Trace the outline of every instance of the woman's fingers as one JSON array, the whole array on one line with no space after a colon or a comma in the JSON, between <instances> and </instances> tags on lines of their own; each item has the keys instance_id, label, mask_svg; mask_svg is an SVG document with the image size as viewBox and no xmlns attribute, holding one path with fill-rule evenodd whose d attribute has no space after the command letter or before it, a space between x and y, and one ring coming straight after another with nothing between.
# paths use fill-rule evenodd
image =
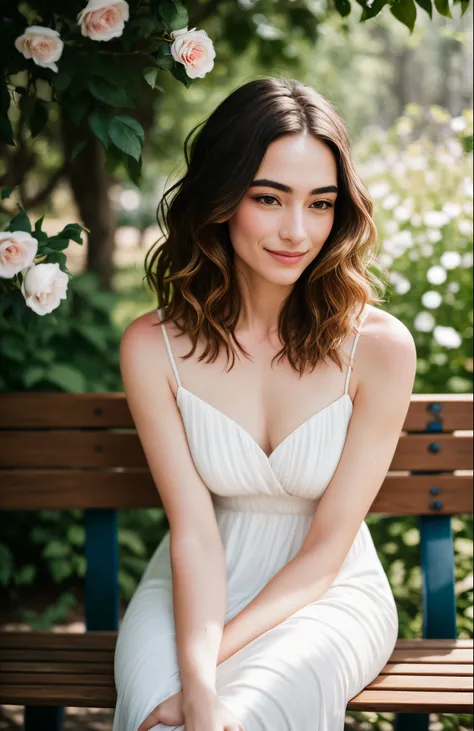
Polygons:
<instances>
[{"instance_id":1,"label":"woman's fingers","mask_svg":"<svg viewBox=\"0 0 474 731\"><path fill-rule=\"evenodd\" d=\"M152 727L160 722L160 706L157 706L142 723L139 727L137 731L149 731Z\"/></svg>"}]
</instances>

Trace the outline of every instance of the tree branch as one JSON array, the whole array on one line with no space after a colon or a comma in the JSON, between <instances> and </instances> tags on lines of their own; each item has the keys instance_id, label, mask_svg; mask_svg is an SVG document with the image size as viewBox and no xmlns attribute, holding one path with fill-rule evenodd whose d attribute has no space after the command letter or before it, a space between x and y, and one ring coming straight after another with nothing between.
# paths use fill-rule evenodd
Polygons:
<instances>
[{"instance_id":1,"label":"tree branch","mask_svg":"<svg viewBox=\"0 0 474 731\"><path fill-rule=\"evenodd\" d=\"M62 166L55 171L41 190L33 196L24 200L24 208L27 209L33 208L43 203L51 194L61 179L66 173L68 171L69 163L65 161Z\"/></svg>"}]
</instances>

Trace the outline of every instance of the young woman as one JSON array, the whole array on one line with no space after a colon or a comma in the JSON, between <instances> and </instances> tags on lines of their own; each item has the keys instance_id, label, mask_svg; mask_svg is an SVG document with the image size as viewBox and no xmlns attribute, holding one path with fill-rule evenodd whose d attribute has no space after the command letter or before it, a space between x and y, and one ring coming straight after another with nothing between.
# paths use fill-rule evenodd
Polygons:
<instances>
[{"instance_id":1,"label":"young woman","mask_svg":"<svg viewBox=\"0 0 474 731\"><path fill-rule=\"evenodd\" d=\"M121 623L115 657L117 700L113 731L343 731L346 704L379 674L392 653L399 628L393 595L364 520L389 469L407 413L415 375L416 353L412 335L399 320L373 305L382 301L373 290L384 285L369 269L375 258L376 233L371 201L353 165L345 125L330 104L313 89L293 80L267 78L249 82L232 93L185 144L187 172L165 195L160 207L166 241L148 256L145 274L158 295L159 310L144 314L129 325L121 343L121 365L127 400L171 528L151 559Z\"/></svg>"}]
</instances>

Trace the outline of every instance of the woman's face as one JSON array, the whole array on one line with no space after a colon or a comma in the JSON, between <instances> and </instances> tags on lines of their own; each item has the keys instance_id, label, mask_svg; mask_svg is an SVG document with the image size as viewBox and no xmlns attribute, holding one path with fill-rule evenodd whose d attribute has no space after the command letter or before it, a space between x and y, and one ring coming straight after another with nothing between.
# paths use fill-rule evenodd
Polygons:
<instances>
[{"instance_id":1,"label":"woman's face","mask_svg":"<svg viewBox=\"0 0 474 731\"><path fill-rule=\"evenodd\" d=\"M228 222L230 236L235 255L235 266L251 275L259 275L269 282L282 285L291 285L295 283L303 271L320 252L332 228L334 219L334 207L337 196L337 165L331 149L308 133L283 136L269 146L254 179L237 209ZM270 252L285 251L303 256L277 259Z\"/></svg>"}]
</instances>

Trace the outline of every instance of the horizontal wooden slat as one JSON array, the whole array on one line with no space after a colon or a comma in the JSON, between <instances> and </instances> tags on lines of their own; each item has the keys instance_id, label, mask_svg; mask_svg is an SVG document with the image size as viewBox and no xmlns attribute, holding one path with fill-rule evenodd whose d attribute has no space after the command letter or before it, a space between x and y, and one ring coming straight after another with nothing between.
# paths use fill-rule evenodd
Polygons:
<instances>
[{"instance_id":1,"label":"horizontal wooden slat","mask_svg":"<svg viewBox=\"0 0 474 731\"><path fill-rule=\"evenodd\" d=\"M83 650L89 649L113 652L115 647L117 636L117 631L113 630L108 631L103 630L99 631L77 632L35 631L0 631L0 658L3 657L3 649L7 648L48 649L60 648L74 650L79 648Z\"/></svg>"},{"instance_id":2,"label":"horizontal wooden slat","mask_svg":"<svg viewBox=\"0 0 474 731\"><path fill-rule=\"evenodd\" d=\"M472 713L472 696L471 692L436 691L430 692L381 690L364 690L348 703L347 711L381 711L397 712L401 711L426 712ZM53 688L43 687L40 694L37 687L25 685L16 687L0 686L0 702L15 705L52 705L82 707L113 708L116 701L116 692L112 686L70 686L64 685Z\"/></svg>"},{"instance_id":3,"label":"horizontal wooden slat","mask_svg":"<svg viewBox=\"0 0 474 731\"><path fill-rule=\"evenodd\" d=\"M69 469L45 470L0 470L0 509L6 510L19 509L27 510L73 508L113 508L122 509L160 507L161 503L157 489L149 472L125 471L89 471ZM437 475L429 476L389 473L369 512L391 515L472 514L473 506L472 475ZM432 506L434 498L430 491L434 487L440 487L440 493L435 497L443 503L442 510L434 510Z\"/></svg>"},{"instance_id":4,"label":"horizontal wooden slat","mask_svg":"<svg viewBox=\"0 0 474 731\"><path fill-rule=\"evenodd\" d=\"M396 649L420 649L421 645L424 650L429 649L451 650L454 649L473 649L473 639L468 638L444 639L425 639L414 638L410 639L397 639Z\"/></svg>"},{"instance_id":5,"label":"horizontal wooden slat","mask_svg":"<svg viewBox=\"0 0 474 731\"><path fill-rule=\"evenodd\" d=\"M135 432L105 431L63 431L55 429L37 432L29 430L6 431L1 434L0 447L0 468L43 468L47 467L90 468L147 468L147 463L139 439ZM472 435L429 434L401 435L390 467L391 471L402 470L437 470L449 471L472 469L473 441ZM434 445L440 449L436 452L431 451Z\"/></svg>"},{"instance_id":6,"label":"horizontal wooden slat","mask_svg":"<svg viewBox=\"0 0 474 731\"><path fill-rule=\"evenodd\" d=\"M126 428L134 425L130 414L124 393L93 393L77 394L55 393L21 393L1 394L0 399L0 428ZM432 421L442 421L444 431L473 430L472 394L413 394L404 429L411 431L424 431ZM440 413L429 409L430 403L439 403L441 407Z\"/></svg>"},{"instance_id":7,"label":"horizontal wooden slat","mask_svg":"<svg viewBox=\"0 0 474 731\"><path fill-rule=\"evenodd\" d=\"M13 678L18 674L27 673L41 674L42 678L49 674L66 675L77 674L79 670L90 675L108 675L113 674L113 665L114 667L113 652L106 663L84 661L80 662L52 662L38 661L32 662L0 661L0 673L7 674ZM467 666L456 666L459 667L469 667Z\"/></svg>"},{"instance_id":8,"label":"horizontal wooden slat","mask_svg":"<svg viewBox=\"0 0 474 731\"><path fill-rule=\"evenodd\" d=\"M101 708L112 708L116 701L113 674L113 661L117 632L110 631L82 633L34 632L0 632L0 703L19 704L85 706ZM348 710L432 712L472 712L472 664L458 659L472 656L472 640L427 640L411 639L398 641L392 657L379 676L361 693L349 703ZM417 656L417 661L413 663L413 655Z\"/></svg>"},{"instance_id":9,"label":"horizontal wooden slat","mask_svg":"<svg viewBox=\"0 0 474 731\"><path fill-rule=\"evenodd\" d=\"M472 693L468 692L437 691L431 692L380 690L364 690L348 703L347 711L407 712L416 713L444 712L449 713L472 713L473 704L472 699Z\"/></svg>"},{"instance_id":10,"label":"horizontal wooden slat","mask_svg":"<svg viewBox=\"0 0 474 731\"><path fill-rule=\"evenodd\" d=\"M40 685L56 685L61 686L65 685L92 686L96 685L102 687L114 687L114 681L113 670L111 667L111 672L90 674L85 671L82 673L73 673L53 672L54 673L43 672L40 679L38 673L33 672L15 673L8 672L4 673L0 672L0 686L23 686L42 683Z\"/></svg>"},{"instance_id":11,"label":"horizontal wooden slat","mask_svg":"<svg viewBox=\"0 0 474 731\"><path fill-rule=\"evenodd\" d=\"M397 690L444 691L473 691L473 677L433 676L423 676L417 675L413 676L403 675L378 675L380 676L367 686L367 689Z\"/></svg>"},{"instance_id":12,"label":"horizontal wooden slat","mask_svg":"<svg viewBox=\"0 0 474 731\"><path fill-rule=\"evenodd\" d=\"M406 662L429 663L463 663L472 664L472 650L466 649L456 649L448 651L438 650L435 649L431 650L416 649L400 650L395 649L390 659L390 662Z\"/></svg>"},{"instance_id":13,"label":"horizontal wooden slat","mask_svg":"<svg viewBox=\"0 0 474 731\"><path fill-rule=\"evenodd\" d=\"M47 686L28 685L8 686L0 686L0 704L23 705L49 705L102 708L114 708L116 700L116 692L114 687L97 685L87 686L65 685Z\"/></svg>"},{"instance_id":14,"label":"horizontal wooden slat","mask_svg":"<svg viewBox=\"0 0 474 731\"><path fill-rule=\"evenodd\" d=\"M381 670L381 675L386 675L390 674L397 675L425 675L423 676L434 675L473 676L473 665L465 664L445 663L441 664L429 663L389 663Z\"/></svg>"},{"instance_id":15,"label":"horizontal wooden slat","mask_svg":"<svg viewBox=\"0 0 474 731\"><path fill-rule=\"evenodd\" d=\"M110 655L109 651L101 650L90 650L34 649L30 649L26 647L22 647L18 649L2 649L0 655L0 660L3 662L9 661L32 662L46 662L53 661L69 663L73 660L76 662L96 662L105 663L110 659Z\"/></svg>"}]
</instances>

